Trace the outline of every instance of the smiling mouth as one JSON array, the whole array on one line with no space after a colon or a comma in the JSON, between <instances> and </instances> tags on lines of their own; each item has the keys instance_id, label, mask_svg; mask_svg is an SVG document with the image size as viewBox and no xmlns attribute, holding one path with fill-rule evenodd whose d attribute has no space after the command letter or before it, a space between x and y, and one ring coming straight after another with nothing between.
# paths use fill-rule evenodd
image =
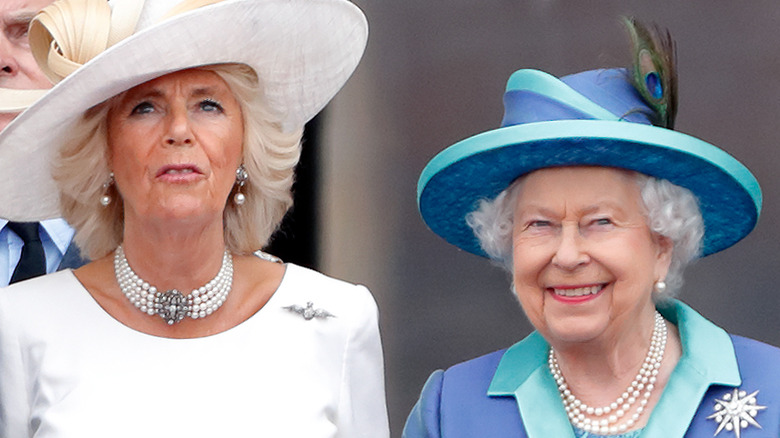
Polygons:
<instances>
[{"instance_id":1,"label":"smiling mouth","mask_svg":"<svg viewBox=\"0 0 780 438\"><path fill-rule=\"evenodd\" d=\"M552 292L557 296L570 297L580 297L592 295L596 295L603 290L605 286L604 284L597 285L584 287L558 289L560 288L551 288Z\"/></svg>"}]
</instances>

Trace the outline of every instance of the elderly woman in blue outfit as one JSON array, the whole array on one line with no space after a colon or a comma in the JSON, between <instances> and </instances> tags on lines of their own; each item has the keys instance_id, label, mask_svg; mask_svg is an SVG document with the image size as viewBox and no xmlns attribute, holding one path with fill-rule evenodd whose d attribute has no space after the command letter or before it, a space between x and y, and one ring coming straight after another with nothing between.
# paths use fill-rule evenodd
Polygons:
<instances>
[{"instance_id":1,"label":"elderly woman in blue outfit","mask_svg":"<svg viewBox=\"0 0 780 438\"><path fill-rule=\"evenodd\" d=\"M778 436L780 432L780 381L765 372L780 362L780 349L729 334L674 297L681 286L683 269L697 257L712 254L735 244L755 227L761 207L760 187L750 171L723 150L698 139L672 130L676 101L673 42L667 33L627 20L635 48L633 68L589 71L560 78L535 70L519 70L510 77L504 99L506 109L502 127L464 140L438 154L423 171L418 188L419 209L429 228L457 247L499 262L512 274L512 288L536 332L509 348L432 373L408 419L403 437L647 437Z\"/></svg>"}]
</instances>

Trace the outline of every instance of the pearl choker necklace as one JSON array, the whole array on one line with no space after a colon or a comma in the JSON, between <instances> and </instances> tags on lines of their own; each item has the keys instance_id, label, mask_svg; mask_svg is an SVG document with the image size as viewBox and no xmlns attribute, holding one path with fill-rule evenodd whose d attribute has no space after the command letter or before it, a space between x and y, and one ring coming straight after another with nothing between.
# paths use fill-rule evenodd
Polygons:
<instances>
[{"instance_id":1,"label":"pearl choker necklace","mask_svg":"<svg viewBox=\"0 0 780 438\"><path fill-rule=\"evenodd\" d=\"M623 394L607 406L600 407L589 406L572 394L561 372L552 346L549 351L548 365L555 381L566 411L571 423L576 427L585 431L603 434L615 434L625 432L636 424L641 415L644 411L654 387L663 357L667 338L667 328L662 316L656 310L654 327L651 344L642 366L637 375ZM621 423L617 422L631 410L638 400L639 404L629 419Z\"/></svg>"},{"instance_id":2,"label":"pearl choker necklace","mask_svg":"<svg viewBox=\"0 0 780 438\"><path fill-rule=\"evenodd\" d=\"M194 319L203 318L213 313L223 304L231 290L233 277L233 264L232 257L229 251L225 249L220 270L214 278L205 285L193 291L186 296L175 289L162 292L142 279L130 268L121 245L116 250L114 260L115 275L121 290L128 299L135 307L149 315L158 315L170 325L177 323L187 317Z\"/></svg>"}]
</instances>

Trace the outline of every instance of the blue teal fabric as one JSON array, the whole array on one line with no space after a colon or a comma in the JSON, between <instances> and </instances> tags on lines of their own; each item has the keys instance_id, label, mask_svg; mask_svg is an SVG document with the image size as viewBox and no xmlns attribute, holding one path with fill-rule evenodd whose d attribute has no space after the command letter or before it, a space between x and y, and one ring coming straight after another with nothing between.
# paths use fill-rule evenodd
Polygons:
<instances>
[{"instance_id":1,"label":"blue teal fabric","mask_svg":"<svg viewBox=\"0 0 780 438\"><path fill-rule=\"evenodd\" d=\"M574 432L576 438L640 438L642 430L637 430L621 434L613 435L602 435L591 433L575 427Z\"/></svg>"},{"instance_id":2,"label":"blue teal fabric","mask_svg":"<svg viewBox=\"0 0 780 438\"><path fill-rule=\"evenodd\" d=\"M478 437L575 438L574 430L568 420L555 384L546 364L548 343L535 331L526 338L508 349L492 353L432 374L422 391L420 399L411 412L403 433L403 438L473 438ZM640 436L644 438L692 437L713 437L719 423L706 417L714 413L715 401L736 388L750 392L758 390L757 403L768 407L759 412L756 419L762 428L751 426L741 430L741 438L780 436L780 381L772 371L780 367L780 349L752 340L728 334L681 302L673 301L658 306L658 310L679 328L683 353Z\"/></svg>"},{"instance_id":3,"label":"blue teal fabric","mask_svg":"<svg viewBox=\"0 0 780 438\"><path fill-rule=\"evenodd\" d=\"M650 119L652 111L627 78L628 72L624 69L611 69L607 70L592 70L558 78L536 70L521 70L512 75L508 82L504 96L504 117L501 123L501 127L545 121L579 119L586 119L610 121L624 121L652 125Z\"/></svg>"},{"instance_id":4,"label":"blue teal fabric","mask_svg":"<svg viewBox=\"0 0 780 438\"><path fill-rule=\"evenodd\" d=\"M729 247L745 237L756 225L762 205L760 185L750 171L736 159L718 147L683 133L650 125L651 110L628 82L625 69L585 71L559 79L538 70L521 70L513 74L508 83L505 97L505 114L502 127L476 135L456 143L435 156L424 169L418 182L418 208L428 227L454 246L481 256L486 256L464 219L481 199L492 199L522 175L546 167L584 165L613 167L632 170L667 180L692 191L698 198L705 225L702 255L707 255Z\"/></svg>"}]
</instances>

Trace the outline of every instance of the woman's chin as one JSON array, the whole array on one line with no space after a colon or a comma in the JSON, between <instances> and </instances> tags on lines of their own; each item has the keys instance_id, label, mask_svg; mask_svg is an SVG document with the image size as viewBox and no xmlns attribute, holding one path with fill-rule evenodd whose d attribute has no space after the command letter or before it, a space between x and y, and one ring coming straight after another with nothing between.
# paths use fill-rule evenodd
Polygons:
<instances>
[{"instance_id":1,"label":"woman's chin","mask_svg":"<svg viewBox=\"0 0 780 438\"><path fill-rule=\"evenodd\" d=\"M204 220L212 220L221 222L224 208L220 208L225 205L204 203L202 199L193 197L183 196L178 196L166 200L147 210L146 217L166 222L172 222L184 224L188 222L200 222Z\"/></svg>"},{"instance_id":2,"label":"woman's chin","mask_svg":"<svg viewBox=\"0 0 780 438\"><path fill-rule=\"evenodd\" d=\"M595 341L597 342L605 333L609 325L609 318L596 315L578 315L565 317L547 318L547 333L546 338L553 346L571 344L583 344Z\"/></svg>"}]
</instances>

